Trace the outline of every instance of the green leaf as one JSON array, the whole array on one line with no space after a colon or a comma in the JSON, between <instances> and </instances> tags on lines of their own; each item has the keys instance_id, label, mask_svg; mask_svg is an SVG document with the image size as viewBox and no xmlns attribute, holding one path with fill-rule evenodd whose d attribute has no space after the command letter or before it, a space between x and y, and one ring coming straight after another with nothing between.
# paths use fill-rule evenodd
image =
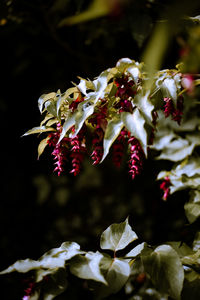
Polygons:
<instances>
[{"instance_id":1,"label":"green leaf","mask_svg":"<svg viewBox=\"0 0 200 300\"><path fill-rule=\"evenodd\" d=\"M200 249L200 231L198 231L195 236L195 238L193 242L193 250L196 251Z\"/></svg>"},{"instance_id":2,"label":"green leaf","mask_svg":"<svg viewBox=\"0 0 200 300\"><path fill-rule=\"evenodd\" d=\"M65 266L65 262L70 259L74 256L81 253L85 253L81 251L80 252L80 247L77 243L73 242L65 242L59 248L55 248L45 253L38 261L30 259L20 260L16 262L5 270L1 272L0 273L1 274L5 274L16 271L18 272L25 273L32 270L38 270L39 272L37 276L36 275L37 281L38 281L42 280L44 273L39 271L42 269L49 270L46 272L45 270L45 275L46 275L53 272L50 270L55 271L55 269L62 268Z\"/></svg>"},{"instance_id":3,"label":"green leaf","mask_svg":"<svg viewBox=\"0 0 200 300\"><path fill-rule=\"evenodd\" d=\"M100 267L103 274L108 284L107 286L104 285L97 290L97 299L101 299L106 297L111 294L116 293L124 286L128 279L130 274L130 268L129 264L126 260L115 258L113 259L109 257L104 256L104 257L101 261Z\"/></svg>"},{"instance_id":4,"label":"green leaf","mask_svg":"<svg viewBox=\"0 0 200 300\"><path fill-rule=\"evenodd\" d=\"M73 136L77 135L80 130L82 127L84 123L87 119L87 118L93 114L95 105L96 103L96 99L95 101L91 101L91 98L82 102L78 105L78 109L75 113L75 131L73 135ZM94 100L93 98L92 100Z\"/></svg>"},{"instance_id":5,"label":"green leaf","mask_svg":"<svg viewBox=\"0 0 200 300\"><path fill-rule=\"evenodd\" d=\"M190 255L188 255L182 258L182 263L186 265L196 266L199 270L200 260L200 250L199 248L196 252Z\"/></svg>"},{"instance_id":6,"label":"green leaf","mask_svg":"<svg viewBox=\"0 0 200 300\"><path fill-rule=\"evenodd\" d=\"M56 94L55 92L51 92L51 93L41 95L39 99L38 100L38 107L40 111L41 114L43 110L43 106L45 102L51 99L55 99L53 98L57 95Z\"/></svg>"},{"instance_id":7,"label":"green leaf","mask_svg":"<svg viewBox=\"0 0 200 300\"><path fill-rule=\"evenodd\" d=\"M155 286L159 291L167 294L174 299L180 299L180 297L183 285L184 277L184 273L182 265L179 257L177 253L173 248L168 245L162 245L158 247L148 255L142 254L142 259L144 266L145 272L148 273L152 281Z\"/></svg>"},{"instance_id":8,"label":"green leaf","mask_svg":"<svg viewBox=\"0 0 200 300\"><path fill-rule=\"evenodd\" d=\"M36 269L40 267L40 263L37 261L30 259L27 259L23 260L19 260L12 265L8 267L8 268L0 272L1 275L4 274L10 273L15 271L23 273L25 273L31 270Z\"/></svg>"},{"instance_id":9,"label":"green leaf","mask_svg":"<svg viewBox=\"0 0 200 300\"><path fill-rule=\"evenodd\" d=\"M180 90L180 85L181 79L179 74L177 74L173 77L168 77L164 79L161 85L161 89L163 94L163 97L168 97L172 99L174 101L178 100L177 99L178 93L179 88Z\"/></svg>"},{"instance_id":10,"label":"green leaf","mask_svg":"<svg viewBox=\"0 0 200 300\"><path fill-rule=\"evenodd\" d=\"M56 105L57 107L57 102L55 101L51 101L49 100L45 102L45 108L47 111L47 112L51 114L55 117L57 117L57 109Z\"/></svg>"},{"instance_id":11,"label":"green leaf","mask_svg":"<svg viewBox=\"0 0 200 300\"><path fill-rule=\"evenodd\" d=\"M198 190L192 190L190 199L188 203L185 203L184 207L186 215L186 216L191 224L192 223L199 217L200 217L200 191Z\"/></svg>"},{"instance_id":12,"label":"green leaf","mask_svg":"<svg viewBox=\"0 0 200 300\"><path fill-rule=\"evenodd\" d=\"M200 22L200 15L198 15L194 17L189 17L189 19L199 24Z\"/></svg>"},{"instance_id":13,"label":"green leaf","mask_svg":"<svg viewBox=\"0 0 200 300\"><path fill-rule=\"evenodd\" d=\"M172 185L170 187L170 192L171 194L175 192L176 191L188 188L191 188L198 189L200 185L200 170L199 159L194 157L189 157L191 158L186 159L180 164L175 165L170 172L162 171L159 173L157 179L162 179L167 176L170 178L170 181Z\"/></svg>"},{"instance_id":14,"label":"green leaf","mask_svg":"<svg viewBox=\"0 0 200 300\"><path fill-rule=\"evenodd\" d=\"M116 67L120 73L124 73L126 70L132 66L135 66L135 61L128 58L123 58L121 59L117 62Z\"/></svg>"},{"instance_id":15,"label":"green leaf","mask_svg":"<svg viewBox=\"0 0 200 300\"><path fill-rule=\"evenodd\" d=\"M44 282L43 283L42 291L43 297L44 300L51 300L55 298L57 296L62 293L66 290L68 284L67 279L67 273L65 269L63 268L61 268L57 270L56 269L54 273L53 271L49 277L48 275L48 281Z\"/></svg>"},{"instance_id":16,"label":"green leaf","mask_svg":"<svg viewBox=\"0 0 200 300\"><path fill-rule=\"evenodd\" d=\"M170 246L176 251L180 258L184 257L185 256L193 254L194 252L187 244L180 242L168 242L167 244Z\"/></svg>"},{"instance_id":17,"label":"green leaf","mask_svg":"<svg viewBox=\"0 0 200 300\"><path fill-rule=\"evenodd\" d=\"M47 141L49 140L49 137L47 137L41 141L38 146L38 160L39 158L44 151L47 145L48 145Z\"/></svg>"},{"instance_id":18,"label":"green leaf","mask_svg":"<svg viewBox=\"0 0 200 300\"><path fill-rule=\"evenodd\" d=\"M129 252L124 256L127 258L129 258L127 257L133 258L139 255L144 249L144 248L148 245L144 242L140 244L135 247Z\"/></svg>"},{"instance_id":19,"label":"green leaf","mask_svg":"<svg viewBox=\"0 0 200 300\"><path fill-rule=\"evenodd\" d=\"M144 95L144 92L142 91L137 93L134 99L134 103L139 109L148 124L152 125L152 112L154 108L154 106L151 102L149 98L149 95L150 91L147 91Z\"/></svg>"},{"instance_id":20,"label":"green leaf","mask_svg":"<svg viewBox=\"0 0 200 300\"><path fill-rule=\"evenodd\" d=\"M113 224L110 226L102 233L100 241L100 247L103 249L107 249L111 250L116 251L123 249L129 244L138 238L136 234L132 229L128 223L128 217L124 222L117 224Z\"/></svg>"},{"instance_id":21,"label":"green leaf","mask_svg":"<svg viewBox=\"0 0 200 300\"><path fill-rule=\"evenodd\" d=\"M107 125L104 137L103 144L104 151L103 156L101 160L101 162L103 161L108 154L109 152L109 150L113 143L116 139L120 133L124 125L123 122L119 116L109 121Z\"/></svg>"},{"instance_id":22,"label":"green leaf","mask_svg":"<svg viewBox=\"0 0 200 300\"><path fill-rule=\"evenodd\" d=\"M73 16L65 18L58 24L58 27L68 26L69 25L73 25L84 22L88 21L104 16L108 14L111 8L108 2L104 0L93 0L87 10L84 11L78 14L76 14Z\"/></svg>"},{"instance_id":23,"label":"green leaf","mask_svg":"<svg viewBox=\"0 0 200 300\"><path fill-rule=\"evenodd\" d=\"M75 125L75 131L73 135L71 136L76 136L82 127L87 118L93 114L95 106L96 106L99 99L104 97L104 93L107 86L107 78L109 71L110 70L106 70L99 75L99 77L92 82L94 87L94 91L92 92L86 93L86 87L82 87L82 84L81 87L82 89L86 95L85 99L83 102L79 103L76 111L68 116L64 123L62 131L58 142L60 142L64 137L67 132L71 127Z\"/></svg>"},{"instance_id":24,"label":"green leaf","mask_svg":"<svg viewBox=\"0 0 200 300\"><path fill-rule=\"evenodd\" d=\"M198 134L194 134L186 135L185 138L182 138L166 127L161 127L163 128L158 128L158 129L155 134L154 143L154 144L150 147L159 151L161 150L161 154L155 159L164 159L177 162L178 161L182 160L188 156L191 155L194 149L200 142L200 135Z\"/></svg>"},{"instance_id":25,"label":"green leaf","mask_svg":"<svg viewBox=\"0 0 200 300\"><path fill-rule=\"evenodd\" d=\"M71 273L80 278L93 280L107 284L107 283L104 277L101 272L100 267L100 263L103 257L101 253L97 251L98 252L89 252L84 256L78 255L71 260L70 265L70 269Z\"/></svg>"},{"instance_id":26,"label":"green leaf","mask_svg":"<svg viewBox=\"0 0 200 300\"><path fill-rule=\"evenodd\" d=\"M65 93L63 94L65 95L60 95L60 96L57 101L56 106L56 111L58 117L60 109L60 108L62 105L64 101L65 100L73 93L77 92L77 87L73 87L68 89L67 89Z\"/></svg>"},{"instance_id":27,"label":"green leaf","mask_svg":"<svg viewBox=\"0 0 200 300\"><path fill-rule=\"evenodd\" d=\"M71 127L75 125L75 117L76 117L75 113L70 113L64 123L62 129L62 133L61 131L60 137L58 141L58 143L63 139L65 135L69 130Z\"/></svg>"},{"instance_id":28,"label":"green leaf","mask_svg":"<svg viewBox=\"0 0 200 300\"><path fill-rule=\"evenodd\" d=\"M147 133L144 127L145 123L145 120L143 116L137 108L133 111L133 113L132 114L128 112L122 112L121 115L122 120L124 124L128 131L130 131L132 136L136 137L139 141L142 147L145 154L147 155Z\"/></svg>"},{"instance_id":29,"label":"green leaf","mask_svg":"<svg viewBox=\"0 0 200 300\"><path fill-rule=\"evenodd\" d=\"M29 130L24 134L21 136L26 136L32 134L46 132L50 131L54 131L56 130L52 127L40 126L36 127L35 127Z\"/></svg>"},{"instance_id":30,"label":"green leaf","mask_svg":"<svg viewBox=\"0 0 200 300\"><path fill-rule=\"evenodd\" d=\"M138 67L139 66L132 66L128 68L127 71L129 73L133 80L135 84L138 84L138 82L140 75L140 71ZM135 98L134 99L135 101Z\"/></svg>"},{"instance_id":31,"label":"green leaf","mask_svg":"<svg viewBox=\"0 0 200 300\"><path fill-rule=\"evenodd\" d=\"M40 295L40 291L36 290L38 291L36 291L32 294L29 296L28 300L38 300ZM47 300L47 299L46 298L46 300Z\"/></svg>"}]
</instances>

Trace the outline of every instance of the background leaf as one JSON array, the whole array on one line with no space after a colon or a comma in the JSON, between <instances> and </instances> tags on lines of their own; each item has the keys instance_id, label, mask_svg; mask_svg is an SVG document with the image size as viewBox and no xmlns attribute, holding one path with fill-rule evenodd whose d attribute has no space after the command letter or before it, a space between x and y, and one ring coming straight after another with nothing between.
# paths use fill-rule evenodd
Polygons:
<instances>
[{"instance_id":1,"label":"background leaf","mask_svg":"<svg viewBox=\"0 0 200 300\"><path fill-rule=\"evenodd\" d=\"M144 266L145 271L150 275L151 279L155 286L158 290L169 295L174 299L180 299L181 292L182 290L184 277L184 273L182 265L178 255L174 249L168 245L162 245L158 247L153 251L152 251L150 255L142 255L142 259Z\"/></svg>"}]
</instances>

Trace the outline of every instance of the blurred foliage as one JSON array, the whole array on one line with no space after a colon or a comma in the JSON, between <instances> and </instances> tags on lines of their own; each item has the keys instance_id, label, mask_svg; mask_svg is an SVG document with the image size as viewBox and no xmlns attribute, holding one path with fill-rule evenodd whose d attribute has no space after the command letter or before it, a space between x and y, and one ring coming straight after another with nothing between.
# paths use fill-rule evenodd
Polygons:
<instances>
[{"instance_id":1,"label":"blurred foliage","mask_svg":"<svg viewBox=\"0 0 200 300\"><path fill-rule=\"evenodd\" d=\"M37 146L34 138L30 137L25 139L20 138L24 131L40 121L35 103L39 95L59 88L64 91L71 81L77 82L77 76L92 78L108 67L114 65L120 57L129 57L140 60L157 25L165 21L173 2L180 8L184 5L186 9L180 15L173 13L181 22L174 27L166 52L162 57L162 68L173 68L177 62L184 61L186 67L183 72L199 72L200 68L199 53L200 37L198 25L192 25L191 20L183 18L188 15L193 16L200 15L198 2L145 0L109 1L113 4L101 17L78 23L73 26L59 26L64 19L83 13L90 7L92 1L74 0L39 0L35 1L9 0L0 2L1 70L2 79L1 83L0 106L2 126L1 146L2 170L2 190L0 215L2 224L1 229L1 270L18 259L27 257L38 258L44 252L53 247L59 246L63 240L72 240L81 244L84 249L98 249L97 238L110 223L119 222L129 215L131 223L140 238L152 244L161 243L167 240L183 240L190 244L199 225L199 220L189 225L184 214L184 204L188 197L187 192L181 191L174 202L174 194L167 203L162 201L158 182L155 183L157 170L170 169L172 163L164 161L154 162L150 160L145 163L143 174L133 182L128 176L124 165L118 173L109 161L95 168L86 162L82 174L74 179L72 175L65 175L60 178L53 174L49 158L41 157L37 163ZM1 278L2 283L1 299L19 299L23 296L24 278L14 277ZM80 295L92 299L83 283L72 276L71 280L77 288L69 288L66 294L57 299L79 299ZM124 293L120 294L109 299L122 299ZM27 105L33 113L27 114Z\"/></svg>"}]
</instances>

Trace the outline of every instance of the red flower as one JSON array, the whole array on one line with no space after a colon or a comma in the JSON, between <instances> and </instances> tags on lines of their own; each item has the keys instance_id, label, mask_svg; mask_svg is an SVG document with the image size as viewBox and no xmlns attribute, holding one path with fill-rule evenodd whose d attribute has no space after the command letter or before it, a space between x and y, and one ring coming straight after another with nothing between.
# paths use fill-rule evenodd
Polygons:
<instances>
[{"instance_id":1,"label":"red flower","mask_svg":"<svg viewBox=\"0 0 200 300\"><path fill-rule=\"evenodd\" d=\"M75 109L77 109L78 104L82 102L83 100L84 102L84 99L80 93L78 97L76 97L78 98L73 101L72 102L69 106L69 107L72 111L73 113Z\"/></svg>"},{"instance_id":2,"label":"red flower","mask_svg":"<svg viewBox=\"0 0 200 300\"><path fill-rule=\"evenodd\" d=\"M83 127L75 137L70 139L71 146L72 146L71 150L72 152L70 156L71 156L72 160L72 170L69 172L75 175L74 176L78 175L80 172L82 161L83 161L86 150L84 134L84 129Z\"/></svg>"},{"instance_id":3,"label":"red flower","mask_svg":"<svg viewBox=\"0 0 200 300\"><path fill-rule=\"evenodd\" d=\"M181 96L177 99L176 108L175 107L173 102L171 98L165 97L164 100L165 104L164 106L164 110L165 118L169 117L170 114L172 116L172 120L176 121L179 125L180 125L183 113L183 97Z\"/></svg>"},{"instance_id":4,"label":"red flower","mask_svg":"<svg viewBox=\"0 0 200 300\"><path fill-rule=\"evenodd\" d=\"M133 90L134 82L133 80L129 80L128 76L123 76L119 78L116 78L114 82L117 87L117 91L115 95L115 96L120 98L120 101L116 104L116 108L118 108L120 113L121 112L125 111L128 112L132 112L132 105L130 100L127 99L130 97L134 97L135 93L135 92L134 88Z\"/></svg>"},{"instance_id":5,"label":"red flower","mask_svg":"<svg viewBox=\"0 0 200 300\"><path fill-rule=\"evenodd\" d=\"M95 127L93 140L92 141L93 153L92 151L91 157L93 161L93 165L95 165L99 164L102 158L103 154L103 142L104 132L106 128L107 124L106 116L107 114L107 108L105 104L104 100L102 100L102 104L104 104L100 107L98 112L94 114L94 116L88 121L93 125L91 126Z\"/></svg>"},{"instance_id":6,"label":"red flower","mask_svg":"<svg viewBox=\"0 0 200 300\"><path fill-rule=\"evenodd\" d=\"M64 165L67 159L67 157L69 153L68 146L67 144L69 140L68 138L63 138L59 144L58 142L61 131L61 126L58 122L57 127L57 131L54 133L49 134L49 138L48 142L49 146L55 147L52 153L52 154L54 157L56 167L55 167L54 171L58 173L58 176L62 175L61 174L64 170Z\"/></svg>"},{"instance_id":7,"label":"red flower","mask_svg":"<svg viewBox=\"0 0 200 300\"><path fill-rule=\"evenodd\" d=\"M164 110L165 118L169 117L169 115L173 114L174 110L174 105L172 99L168 97L166 97L163 99L165 103L164 108Z\"/></svg>"},{"instance_id":8,"label":"red flower","mask_svg":"<svg viewBox=\"0 0 200 300\"><path fill-rule=\"evenodd\" d=\"M143 166L144 157L144 153L142 148L139 142L135 137L131 137L130 139L129 137L128 143L131 145L130 150L130 157L131 157L129 161L129 172L131 175L133 180L135 177L135 176L140 174Z\"/></svg>"},{"instance_id":9,"label":"red flower","mask_svg":"<svg viewBox=\"0 0 200 300\"><path fill-rule=\"evenodd\" d=\"M116 140L113 145L113 151L112 156L114 165L118 168L120 167L122 162L124 151L124 146L127 135L127 131L126 130L122 130L120 134Z\"/></svg>"},{"instance_id":10,"label":"red flower","mask_svg":"<svg viewBox=\"0 0 200 300\"><path fill-rule=\"evenodd\" d=\"M183 113L183 98L181 97L180 96L177 100L177 107L174 111L172 115L172 119L178 123L180 125Z\"/></svg>"},{"instance_id":11,"label":"red flower","mask_svg":"<svg viewBox=\"0 0 200 300\"><path fill-rule=\"evenodd\" d=\"M171 183L169 178L167 175L167 178L166 176L160 185L160 189L164 191L163 198L164 201L165 199L165 202L170 194L170 187Z\"/></svg>"}]
</instances>

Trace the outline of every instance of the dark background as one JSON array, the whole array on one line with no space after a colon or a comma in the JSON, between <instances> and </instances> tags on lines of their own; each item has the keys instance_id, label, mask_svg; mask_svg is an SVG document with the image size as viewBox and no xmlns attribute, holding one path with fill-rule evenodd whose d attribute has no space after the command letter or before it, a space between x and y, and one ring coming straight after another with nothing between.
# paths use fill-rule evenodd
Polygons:
<instances>
[{"instance_id":1,"label":"dark background","mask_svg":"<svg viewBox=\"0 0 200 300\"><path fill-rule=\"evenodd\" d=\"M67 172L59 178L53 172L53 161L49 150L37 161L37 146L40 140L37 136L21 137L28 129L39 125L42 118L37 107L37 100L41 94L61 89L62 92L72 86L71 81L78 83L78 76L92 79L105 69L114 66L118 59L126 56L139 61L154 27L170 5L170 1L113 1L114 5L107 16L72 26L57 28L57 24L65 17L77 14L87 8L90 1L73 0L45 1L1 1L0 9L1 62L0 66L1 80L0 105L1 121L1 184L0 217L1 255L0 270L20 259L30 258L37 259L46 251L68 240L80 243L83 249L98 250L100 233L113 222L121 222L129 215L131 224L141 240L145 240L151 244L172 240L188 239L185 216L182 207L187 195L181 194L177 200L172 196L167 203L162 201L159 183L155 181L158 171L171 165L166 162L152 162L151 159L145 163L143 174L133 181L129 178L126 157L120 172L114 168L109 157L101 166L93 167L90 159L85 162L81 173L76 179ZM16 275L7 275L2 281L1 299L20 299L23 295L23 285ZM175 35L161 67L173 68L179 59L181 47Z\"/></svg>"}]
</instances>

